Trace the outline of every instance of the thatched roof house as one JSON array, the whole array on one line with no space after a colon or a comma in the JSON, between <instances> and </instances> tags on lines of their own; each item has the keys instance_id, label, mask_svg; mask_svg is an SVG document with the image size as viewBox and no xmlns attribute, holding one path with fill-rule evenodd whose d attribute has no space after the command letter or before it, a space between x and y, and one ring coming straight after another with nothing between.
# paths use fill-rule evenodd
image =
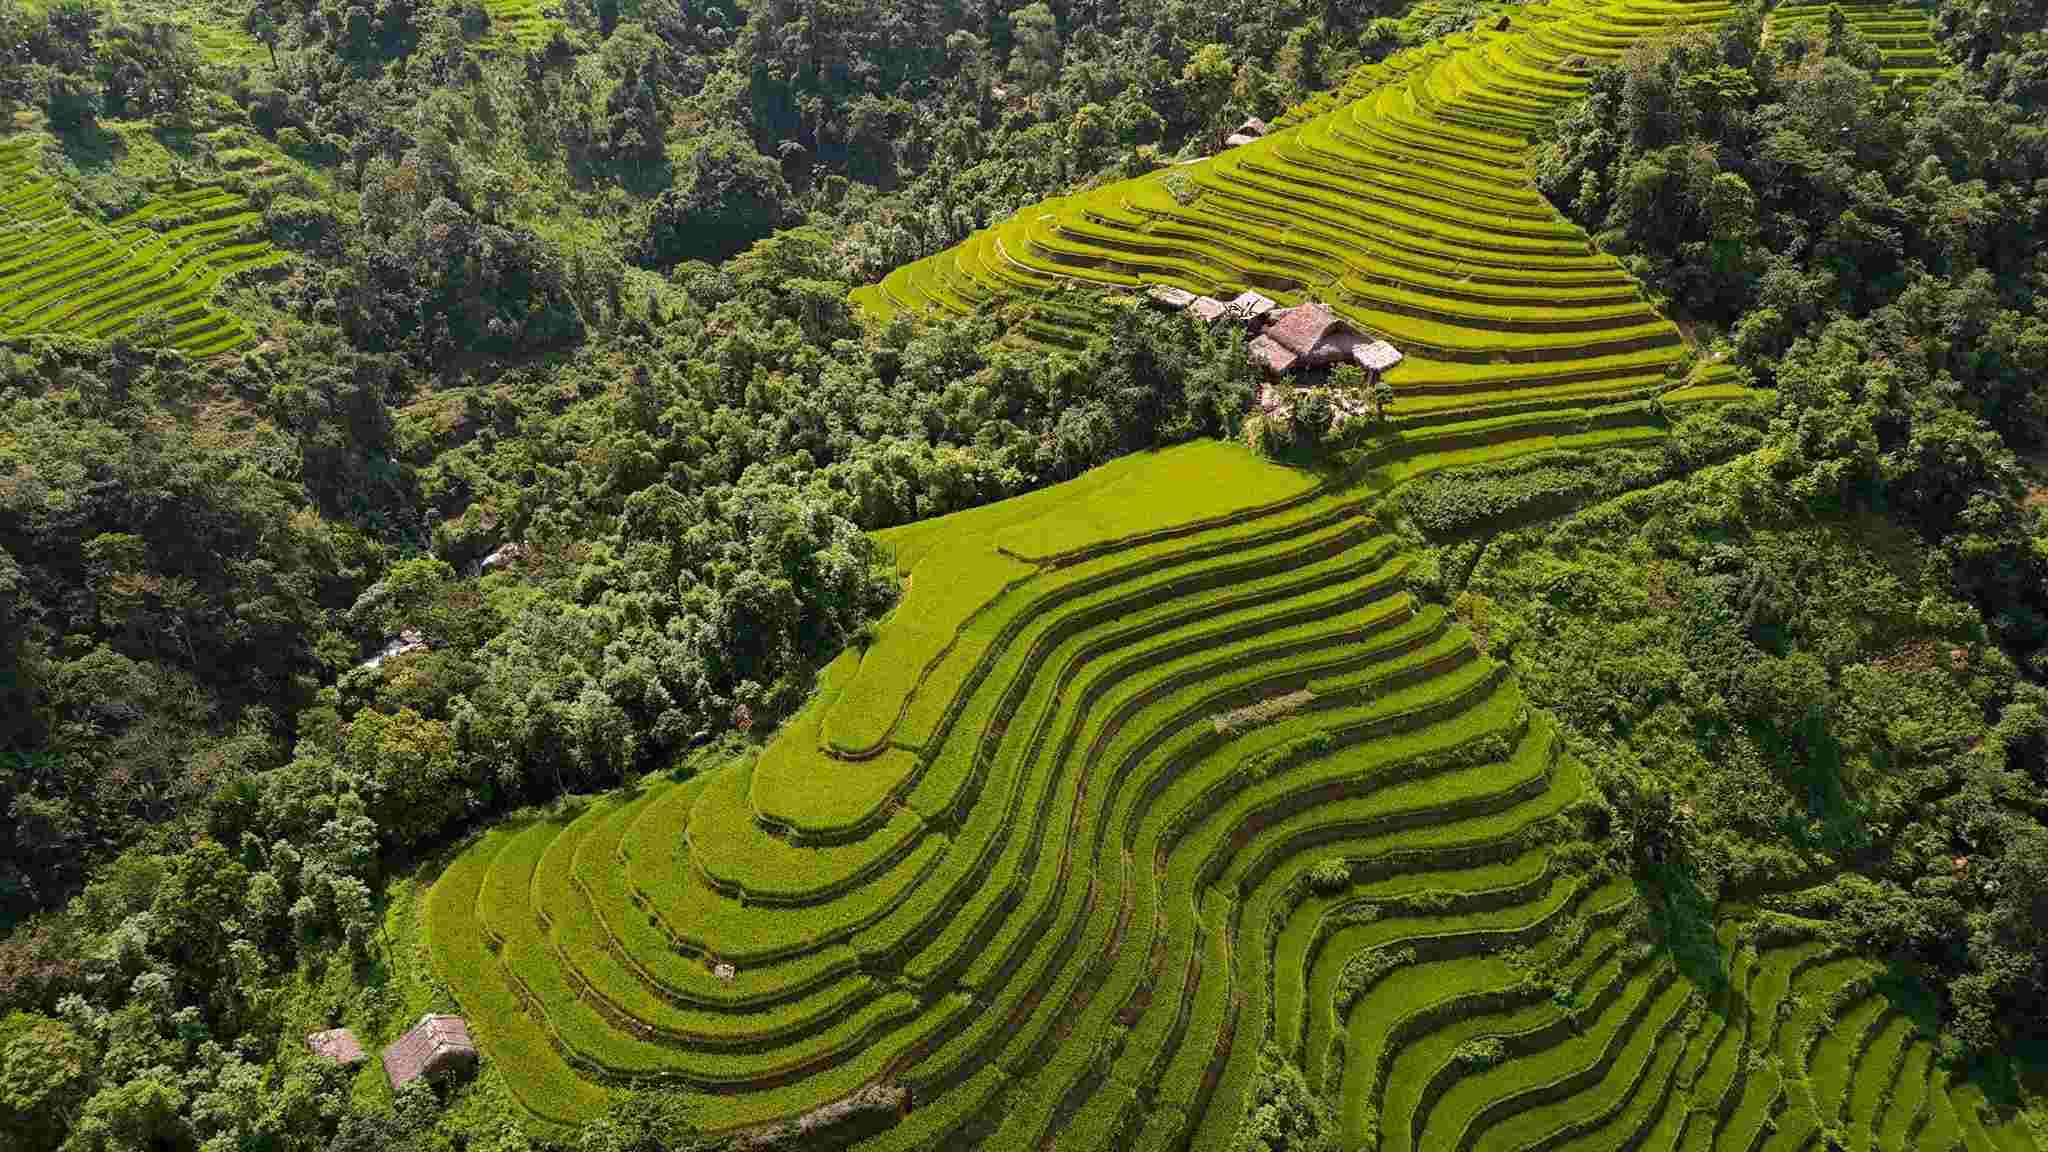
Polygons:
<instances>
[{"instance_id":1,"label":"thatched roof house","mask_svg":"<svg viewBox=\"0 0 2048 1152\"><path fill-rule=\"evenodd\" d=\"M1155 285L1146 290L1147 300L1154 305L1168 311L1181 311L1187 309L1196 299L1195 294L1183 289L1167 285Z\"/></svg>"},{"instance_id":2,"label":"thatched roof house","mask_svg":"<svg viewBox=\"0 0 2048 1152\"><path fill-rule=\"evenodd\" d=\"M1275 376L1329 367L1349 359L1353 348L1361 342L1357 333L1330 309L1319 303L1311 302L1273 313L1265 331L1250 343L1250 352L1255 361Z\"/></svg>"},{"instance_id":3,"label":"thatched roof house","mask_svg":"<svg viewBox=\"0 0 2048 1152\"><path fill-rule=\"evenodd\" d=\"M1260 139L1269 133L1269 127L1263 120L1253 117L1243 122L1236 130L1236 134Z\"/></svg>"},{"instance_id":4,"label":"thatched roof house","mask_svg":"<svg viewBox=\"0 0 2048 1152\"><path fill-rule=\"evenodd\" d=\"M383 1051L382 1062L388 1079L394 1091L423 1076L437 1078L465 1074L474 1068L479 1056L461 1016L427 1014L413 1028Z\"/></svg>"},{"instance_id":5,"label":"thatched roof house","mask_svg":"<svg viewBox=\"0 0 2048 1152\"><path fill-rule=\"evenodd\" d=\"M1373 377L1401 362L1404 355L1391 344L1383 340L1375 340L1354 349L1353 359Z\"/></svg>"},{"instance_id":6,"label":"thatched roof house","mask_svg":"<svg viewBox=\"0 0 2048 1152\"><path fill-rule=\"evenodd\" d=\"M1322 370L1350 360L1366 371L1369 379L1377 379L1378 375L1401 360L1401 353L1386 341L1368 340L1325 305L1313 302L1272 312L1264 332L1252 340L1248 348L1254 360L1273 376Z\"/></svg>"},{"instance_id":7,"label":"thatched roof house","mask_svg":"<svg viewBox=\"0 0 2048 1152\"><path fill-rule=\"evenodd\" d=\"M1227 149L1237 147L1254 142L1259 138L1239 132L1231 134L1225 138L1223 147Z\"/></svg>"},{"instance_id":8,"label":"thatched roof house","mask_svg":"<svg viewBox=\"0 0 2048 1152\"><path fill-rule=\"evenodd\" d=\"M1229 303L1232 314L1241 321L1249 323L1255 327L1265 322L1276 310L1277 302L1255 291L1247 290L1232 299Z\"/></svg>"},{"instance_id":9,"label":"thatched roof house","mask_svg":"<svg viewBox=\"0 0 2048 1152\"><path fill-rule=\"evenodd\" d=\"M355 1034L347 1028L337 1028L309 1034L306 1039L307 1046L315 1055L343 1067L352 1067L366 1060L366 1054Z\"/></svg>"}]
</instances>

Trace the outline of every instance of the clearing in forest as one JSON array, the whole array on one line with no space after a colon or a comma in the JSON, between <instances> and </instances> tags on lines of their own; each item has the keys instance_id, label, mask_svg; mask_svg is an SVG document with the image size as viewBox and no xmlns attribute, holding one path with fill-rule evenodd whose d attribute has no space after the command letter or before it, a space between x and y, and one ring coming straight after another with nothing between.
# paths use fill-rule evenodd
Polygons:
<instances>
[{"instance_id":1,"label":"clearing in forest","mask_svg":"<svg viewBox=\"0 0 2048 1152\"><path fill-rule=\"evenodd\" d=\"M1775 38L1797 27L1809 33L1816 42L1826 42L1838 13L1843 26L1876 50L1880 56L1879 82L1899 85L1909 92L1925 89L1949 67L1934 38L1932 25L1926 10L1918 5L1887 0L1851 0L1847 3L1797 0L1772 7L1767 19L1767 33Z\"/></svg>"},{"instance_id":2,"label":"clearing in forest","mask_svg":"<svg viewBox=\"0 0 2048 1152\"><path fill-rule=\"evenodd\" d=\"M270 244L262 218L241 196L214 185L161 194L127 216L106 224L70 207L56 183L38 172L36 151L43 138L28 134L0 142L0 304L0 335L71 334L93 339L124 338L202 356L230 351L250 340L245 327L210 301L220 284L235 274L276 263L283 255Z\"/></svg>"}]
</instances>

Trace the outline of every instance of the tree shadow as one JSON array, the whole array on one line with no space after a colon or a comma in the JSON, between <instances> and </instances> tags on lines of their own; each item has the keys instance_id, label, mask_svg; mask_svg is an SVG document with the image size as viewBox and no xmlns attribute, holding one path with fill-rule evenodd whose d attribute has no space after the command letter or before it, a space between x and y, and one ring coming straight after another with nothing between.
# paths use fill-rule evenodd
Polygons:
<instances>
[{"instance_id":1,"label":"tree shadow","mask_svg":"<svg viewBox=\"0 0 2048 1152\"><path fill-rule=\"evenodd\" d=\"M1939 998L1921 978L1919 971L1902 956L1888 959L1886 970L1873 981L1873 990L1913 1024L1919 1035L1930 1040L1936 1037L1940 1029L1941 1015Z\"/></svg>"},{"instance_id":2,"label":"tree shadow","mask_svg":"<svg viewBox=\"0 0 2048 1152\"><path fill-rule=\"evenodd\" d=\"M53 123L50 131L67 161L83 172L113 168L127 153L127 143L117 134L109 131L96 119L60 128Z\"/></svg>"},{"instance_id":3,"label":"tree shadow","mask_svg":"<svg viewBox=\"0 0 2048 1152\"><path fill-rule=\"evenodd\" d=\"M1680 971L1713 1002L1719 1002L1729 985L1728 965L1715 933L1714 903L1699 887L1690 869L1680 861L1668 861L1648 865L1635 879L1648 909L1651 928Z\"/></svg>"}]
</instances>

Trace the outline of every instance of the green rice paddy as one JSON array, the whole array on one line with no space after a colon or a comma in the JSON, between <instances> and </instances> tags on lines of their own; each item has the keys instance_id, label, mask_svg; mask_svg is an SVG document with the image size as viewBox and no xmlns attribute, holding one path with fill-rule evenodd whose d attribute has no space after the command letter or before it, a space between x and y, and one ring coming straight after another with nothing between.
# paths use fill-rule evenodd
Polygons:
<instances>
[{"instance_id":1,"label":"green rice paddy","mask_svg":"<svg viewBox=\"0 0 2048 1152\"><path fill-rule=\"evenodd\" d=\"M1506 8L1474 30L1409 49L1358 73L1314 115L1298 115L1264 139L1212 157L1028 208L938 255L899 269L854 295L859 307L881 317L904 311L971 314L997 299L1046 300L1072 285L1127 289L1157 282L1224 296L1252 287L1287 303L1316 298L1403 350L1408 359L1390 373L1397 425L1434 424L1543 405L1613 403L1658 393L1684 352L1678 330L1653 309L1621 266L1549 205L1524 176L1522 156L1528 136L1585 86L1589 61L1611 59L1639 38L1675 26L1711 23L1732 11L1720 2L1553 0Z\"/></svg>"},{"instance_id":2,"label":"green rice paddy","mask_svg":"<svg viewBox=\"0 0 2048 1152\"><path fill-rule=\"evenodd\" d=\"M545 5L539 0L484 0L483 7L490 18L490 39L504 46L518 50L536 51L544 47L561 24L559 6Z\"/></svg>"},{"instance_id":3,"label":"green rice paddy","mask_svg":"<svg viewBox=\"0 0 2048 1152\"><path fill-rule=\"evenodd\" d=\"M1807 1149L1836 1134L1858 1149L2029 1147L2030 1137L1947 1079L1931 1044L1873 990L1876 965L1828 945L1823 925L1724 918L1725 990L1708 992L1626 931L1635 886L1561 849L1588 782L1544 716L1446 614L1405 592L1406 552L1377 526L1387 488L1485 450L1423 443L1357 485L1281 485L1240 448L1164 454L1041 494L1026 507L958 518L1000 537L1082 541L988 591L907 698L944 684L945 708L889 708L900 724L929 712L922 740L864 758L835 753L818 722L870 668L845 658L826 673L826 689L760 753L490 833L457 859L432 891L428 932L439 965L489 1055L540 1123L588 1120L616 1091L655 1084L687 1092L705 1128L733 1129L806 1115L874 1081L907 1087L916 1109L857 1148L1227 1148L1247 1113L1261 1046L1274 1044L1331 1095L1346 1149ZM1190 481L1198 459L1211 487L1257 503L1208 503L1170 530L1103 538L1104 500L1169 475ZM947 550L942 533L901 531L891 538L913 572ZM899 612L951 602L951 589L913 584ZM1283 696L1292 702L1242 724L1218 719Z\"/></svg>"},{"instance_id":4,"label":"green rice paddy","mask_svg":"<svg viewBox=\"0 0 2048 1152\"><path fill-rule=\"evenodd\" d=\"M1880 57L1879 82L1888 85L1897 84L1909 92L1927 88L1949 65L1935 42L1929 12L1919 5L1888 0L1852 0L1846 3L1827 3L1799 0L1774 6L1767 17L1767 34L1777 36L1796 28L1805 30L1817 40L1826 40L1832 11L1840 11L1848 28L1878 51Z\"/></svg>"},{"instance_id":5,"label":"green rice paddy","mask_svg":"<svg viewBox=\"0 0 2048 1152\"><path fill-rule=\"evenodd\" d=\"M483 836L446 870L429 903L431 948L487 1055L541 1124L585 1121L620 1091L655 1083L685 1092L703 1129L726 1132L814 1114L869 1083L907 1088L913 1107L859 1149L1231 1149L1253 1106L1261 1050L1279 1049L1330 1099L1344 1149L1529 1151L1806 1149L2026 1149L2033 1140L1933 1058L1935 1048L1875 991L1872 964L1831 946L1824 926L1730 911L1718 923L1725 979L1705 989L1630 928L1640 896L1571 842L1589 782L1549 719L1447 613L1406 590L1412 559L1381 519L1391 492L1434 471L1550 450L1641 449L1665 435L1651 396L1680 352L1676 330L1528 188L1518 160L1528 130L1583 83L1585 65L1673 23L1715 20L1725 5L1628 0L1522 5L1498 28L1401 54L1342 106L1184 173L1202 193L1185 203L1148 179L1044 205L860 293L863 308L963 310L1074 280L1319 296L1411 351L1394 384L1413 409L1342 476L1319 481L1213 442L1132 458L1016 500L883 532L907 587L871 643L825 668L812 702L756 753ZM1710 372L1682 399L1707 404L1742 394Z\"/></svg>"},{"instance_id":6,"label":"green rice paddy","mask_svg":"<svg viewBox=\"0 0 2048 1152\"><path fill-rule=\"evenodd\" d=\"M0 141L0 335L72 335L88 339L127 339L203 357L231 351L252 338L239 320L211 303L215 288L235 274L276 263L283 255L270 245L261 216L240 196L213 185L161 194L125 217L104 224L66 204L57 185L37 171L36 150L42 138L28 134Z\"/></svg>"}]
</instances>

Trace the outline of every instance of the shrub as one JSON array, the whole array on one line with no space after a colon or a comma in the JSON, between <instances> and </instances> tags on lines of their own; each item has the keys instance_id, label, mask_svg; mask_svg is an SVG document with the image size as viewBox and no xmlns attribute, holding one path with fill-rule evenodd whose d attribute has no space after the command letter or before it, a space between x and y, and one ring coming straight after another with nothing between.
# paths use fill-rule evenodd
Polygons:
<instances>
[{"instance_id":1,"label":"shrub","mask_svg":"<svg viewBox=\"0 0 2048 1152\"><path fill-rule=\"evenodd\" d=\"M1489 1038L1470 1040L1460 1044L1451 1055L1451 1062L1472 1071L1482 1071L1499 1063L1505 1058L1505 1049L1499 1038Z\"/></svg>"},{"instance_id":2,"label":"shrub","mask_svg":"<svg viewBox=\"0 0 2048 1152\"><path fill-rule=\"evenodd\" d=\"M1339 1018L1347 1014L1365 992L1396 969L1416 961L1417 955L1412 947L1377 948L1357 953L1347 958L1339 978L1333 1000Z\"/></svg>"},{"instance_id":3,"label":"shrub","mask_svg":"<svg viewBox=\"0 0 2048 1152\"><path fill-rule=\"evenodd\" d=\"M1347 862L1339 858L1330 858L1317 863L1308 874L1311 888L1321 894L1328 895L1343 891L1350 884L1350 870Z\"/></svg>"}]
</instances>

